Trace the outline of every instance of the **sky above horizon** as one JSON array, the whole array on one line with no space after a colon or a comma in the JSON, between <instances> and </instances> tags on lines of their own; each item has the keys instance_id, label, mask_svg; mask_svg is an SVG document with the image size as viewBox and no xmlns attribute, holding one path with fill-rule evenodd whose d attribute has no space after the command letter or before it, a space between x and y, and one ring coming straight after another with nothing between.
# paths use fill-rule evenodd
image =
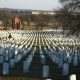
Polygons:
<instances>
[{"instance_id":1,"label":"sky above horizon","mask_svg":"<svg viewBox=\"0 0 80 80\"><path fill-rule=\"evenodd\" d=\"M0 8L10 8L23 9L27 9L40 10L51 10L59 8L61 6L59 2L59 0L0 0Z\"/></svg>"}]
</instances>

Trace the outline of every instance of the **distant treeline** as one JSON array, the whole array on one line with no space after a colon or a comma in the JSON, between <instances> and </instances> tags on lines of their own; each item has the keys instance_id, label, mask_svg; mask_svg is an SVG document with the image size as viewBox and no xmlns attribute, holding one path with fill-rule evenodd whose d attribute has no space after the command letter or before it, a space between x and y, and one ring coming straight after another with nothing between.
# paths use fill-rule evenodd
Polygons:
<instances>
[{"instance_id":1,"label":"distant treeline","mask_svg":"<svg viewBox=\"0 0 80 80\"><path fill-rule=\"evenodd\" d=\"M70 30L70 33L73 34L77 34L77 36L80 32L80 13L73 12L69 12L68 9L67 11L65 7L64 9L61 9L58 13L57 11L55 15L45 14L40 14L36 15L23 13L19 13L13 14L15 13L10 13L10 14L6 12L0 12L0 20L4 22L3 23L2 25L6 27L11 26L12 25L11 20L15 18L17 16L19 16L21 20L23 28L25 27L29 27L30 26L35 25L36 29L40 29L38 28L42 29L46 27L55 28L56 29L61 28L64 30L62 31L69 30Z\"/></svg>"},{"instance_id":2,"label":"distant treeline","mask_svg":"<svg viewBox=\"0 0 80 80\"><path fill-rule=\"evenodd\" d=\"M5 26L11 25L11 20L15 18L16 16L20 16L19 17L21 21L23 26L26 26L35 25L36 28L41 28L41 29L45 27L49 27L49 26L53 28L58 28L59 26L60 25L56 22L55 17L56 19L56 15L44 14L40 14L36 15L34 14L30 14L22 13L24 14L20 13L16 14L10 13L10 14L6 12L0 12L0 20L4 22L2 23L6 25Z\"/></svg>"}]
</instances>

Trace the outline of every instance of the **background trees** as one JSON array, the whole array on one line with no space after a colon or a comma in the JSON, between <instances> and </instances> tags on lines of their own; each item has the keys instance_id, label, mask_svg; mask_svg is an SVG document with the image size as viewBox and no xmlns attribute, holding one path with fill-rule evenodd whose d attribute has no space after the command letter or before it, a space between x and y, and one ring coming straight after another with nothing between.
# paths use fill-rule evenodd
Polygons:
<instances>
[{"instance_id":1,"label":"background trees","mask_svg":"<svg viewBox=\"0 0 80 80\"><path fill-rule=\"evenodd\" d=\"M66 31L66 29L71 31L68 33L75 34L78 36L80 33L80 0L59 0L60 2L63 6L61 9L60 8L57 14L56 13L57 18L56 21L58 21L62 27L64 31L65 29Z\"/></svg>"},{"instance_id":2,"label":"background trees","mask_svg":"<svg viewBox=\"0 0 80 80\"><path fill-rule=\"evenodd\" d=\"M67 11L72 13L73 12L80 12L80 0L59 0L60 2L63 6L63 8L67 10Z\"/></svg>"}]
</instances>

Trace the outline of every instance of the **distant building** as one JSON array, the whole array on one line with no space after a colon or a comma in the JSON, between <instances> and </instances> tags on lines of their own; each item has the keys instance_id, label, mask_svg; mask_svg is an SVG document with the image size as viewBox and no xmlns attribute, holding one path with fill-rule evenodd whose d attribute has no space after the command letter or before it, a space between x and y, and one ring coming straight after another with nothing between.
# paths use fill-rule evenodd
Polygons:
<instances>
[{"instance_id":1,"label":"distant building","mask_svg":"<svg viewBox=\"0 0 80 80\"><path fill-rule=\"evenodd\" d=\"M11 13L16 14L20 13L21 14L26 14L24 13L29 14L36 14L34 15L43 14L48 14L52 15L56 14L52 11L44 10L34 10L22 9L14 9L4 8L0 8L0 12L8 12L10 14Z\"/></svg>"},{"instance_id":2,"label":"distant building","mask_svg":"<svg viewBox=\"0 0 80 80\"><path fill-rule=\"evenodd\" d=\"M50 11L32 11L32 14L38 15L41 14L46 14L55 15L55 13Z\"/></svg>"}]
</instances>

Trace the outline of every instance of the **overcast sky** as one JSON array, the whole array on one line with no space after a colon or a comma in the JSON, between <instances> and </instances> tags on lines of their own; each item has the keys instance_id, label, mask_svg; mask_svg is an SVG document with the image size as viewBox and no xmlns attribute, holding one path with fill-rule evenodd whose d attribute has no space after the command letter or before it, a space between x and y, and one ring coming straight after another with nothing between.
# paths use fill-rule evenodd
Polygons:
<instances>
[{"instance_id":1,"label":"overcast sky","mask_svg":"<svg viewBox=\"0 0 80 80\"><path fill-rule=\"evenodd\" d=\"M0 0L0 8L12 8L23 9L27 9L40 10L51 10L56 9L60 7L59 0Z\"/></svg>"}]
</instances>

